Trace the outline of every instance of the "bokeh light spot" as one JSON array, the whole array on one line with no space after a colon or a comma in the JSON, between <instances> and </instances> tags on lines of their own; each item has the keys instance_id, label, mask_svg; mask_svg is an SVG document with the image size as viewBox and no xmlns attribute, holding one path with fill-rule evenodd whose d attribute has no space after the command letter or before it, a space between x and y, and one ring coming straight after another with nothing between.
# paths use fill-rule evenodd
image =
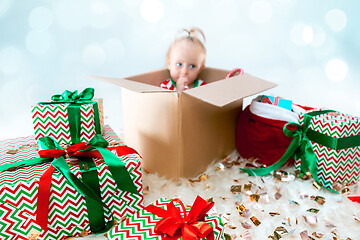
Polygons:
<instances>
[{"instance_id":1,"label":"bokeh light spot","mask_svg":"<svg viewBox=\"0 0 360 240\"><path fill-rule=\"evenodd\" d=\"M326 15L325 16L325 20L327 24L333 31L337 32L342 30L346 27L347 23L347 18L346 14L342 11L338 9L334 9L329 11L328 11Z\"/></svg>"},{"instance_id":2,"label":"bokeh light spot","mask_svg":"<svg viewBox=\"0 0 360 240\"><path fill-rule=\"evenodd\" d=\"M162 3L160 1L156 0L144 0L144 1L141 5L140 12L141 10L141 15L146 21L151 22L158 22L163 16L164 11L164 7Z\"/></svg>"},{"instance_id":3,"label":"bokeh light spot","mask_svg":"<svg viewBox=\"0 0 360 240\"><path fill-rule=\"evenodd\" d=\"M318 26L313 26L313 41L311 42L311 46L314 47L319 47L323 45L326 39L326 34L324 30Z\"/></svg>"},{"instance_id":4,"label":"bokeh light spot","mask_svg":"<svg viewBox=\"0 0 360 240\"><path fill-rule=\"evenodd\" d=\"M261 23L265 23L270 21L272 17L273 13L273 9L271 4L265 1L256 1L256 2L252 4L251 8L249 13L251 18L254 22Z\"/></svg>"},{"instance_id":5,"label":"bokeh light spot","mask_svg":"<svg viewBox=\"0 0 360 240\"><path fill-rule=\"evenodd\" d=\"M343 81L346 77L348 72L348 68L346 63L343 61L339 59L332 59L327 63L325 67L325 71L327 76L331 81L338 82Z\"/></svg>"},{"instance_id":6,"label":"bokeh light spot","mask_svg":"<svg viewBox=\"0 0 360 240\"><path fill-rule=\"evenodd\" d=\"M313 41L314 33L312 27L308 26L305 26L304 30L303 31L303 40L305 44L309 44Z\"/></svg>"},{"instance_id":7,"label":"bokeh light spot","mask_svg":"<svg viewBox=\"0 0 360 240\"><path fill-rule=\"evenodd\" d=\"M90 44L92 45L88 45L83 52L83 60L84 64L88 65L92 67L98 67L103 65L105 61L106 57L104 49L99 46L100 45L94 44Z\"/></svg>"},{"instance_id":8,"label":"bokeh light spot","mask_svg":"<svg viewBox=\"0 0 360 240\"><path fill-rule=\"evenodd\" d=\"M21 68L22 62L23 64L23 56L21 51L17 48L10 46L12 47L7 47L1 50L0 53L0 71L4 73L4 74L11 75L16 74Z\"/></svg>"},{"instance_id":9,"label":"bokeh light spot","mask_svg":"<svg viewBox=\"0 0 360 240\"><path fill-rule=\"evenodd\" d=\"M36 7L30 12L29 19L29 24L32 29L40 31L47 30L53 20L53 15L51 11L47 8L43 7Z\"/></svg>"},{"instance_id":10,"label":"bokeh light spot","mask_svg":"<svg viewBox=\"0 0 360 240\"><path fill-rule=\"evenodd\" d=\"M27 49L32 53L37 55L41 55L46 54L50 47L52 43L52 37L48 32L44 31L31 30L27 35L25 41Z\"/></svg>"},{"instance_id":11,"label":"bokeh light spot","mask_svg":"<svg viewBox=\"0 0 360 240\"><path fill-rule=\"evenodd\" d=\"M303 46L309 44L313 41L314 36L314 32L312 27L304 24L297 24L291 29L290 36L292 41L295 45L299 46Z\"/></svg>"}]
</instances>

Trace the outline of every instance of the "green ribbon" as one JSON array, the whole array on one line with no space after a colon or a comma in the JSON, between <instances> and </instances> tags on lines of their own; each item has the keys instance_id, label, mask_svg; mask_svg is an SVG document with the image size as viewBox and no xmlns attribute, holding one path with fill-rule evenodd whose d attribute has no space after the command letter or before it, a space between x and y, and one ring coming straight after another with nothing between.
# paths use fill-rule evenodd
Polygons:
<instances>
[{"instance_id":1,"label":"green ribbon","mask_svg":"<svg viewBox=\"0 0 360 240\"><path fill-rule=\"evenodd\" d=\"M304 114L304 121L303 126L297 123L291 122L284 125L283 131L286 136L293 138L288 148L281 158L277 162L270 166L263 168L241 168L239 169L253 176L261 176L266 175L284 165L288 159L292 156L297 159L301 158L300 175L301 176L305 175L309 171L316 182L321 186L317 174L317 168L316 166L317 158L312 148L311 141L336 150L359 146L360 144L360 135L337 139L317 132L309 128L311 122L311 118L315 116L324 114L335 111L331 110L324 110L322 111L316 111ZM327 189L338 194L338 192L332 189Z\"/></svg>"},{"instance_id":2,"label":"green ribbon","mask_svg":"<svg viewBox=\"0 0 360 240\"><path fill-rule=\"evenodd\" d=\"M73 92L66 90L61 94L56 94L51 97L52 102L40 102L37 104L54 104L67 103L69 104L67 108L68 113L68 117L70 129L71 139L72 143L76 143L80 142L81 117L80 108L82 104L92 104L94 109L95 126L95 130L97 134L101 134L101 128L99 118L99 113L98 106L97 102L92 100L94 96L94 88L86 88L79 94L77 90Z\"/></svg>"},{"instance_id":3,"label":"green ribbon","mask_svg":"<svg viewBox=\"0 0 360 240\"><path fill-rule=\"evenodd\" d=\"M97 171L95 164L91 158L83 157L78 157L80 170L82 175L82 181L77 178L71 171L64 157L62 156L56 158L36 158L0 165L0 171L7 171L43 163L50 162L68 181L75 189L78 192L85 197L87 207L90 226L91 231L95 233L105 233L114 225L114 221L112 213L108 206L104 204L101 198L99 182ZM91 146L83 150L77 152L99 151L114 179L119 189L130 192L135 194L139 194L124 164L117 156L107 149L108 143L101 135L97 134L90 142ZM50 137L42 137L38 139L39 150L52 149L56 149L65 150ZM104 209L111 213L111 219L105 224L104 216ZM85 170L84 165L88 168Z\"/></svg>"}]
</instances>

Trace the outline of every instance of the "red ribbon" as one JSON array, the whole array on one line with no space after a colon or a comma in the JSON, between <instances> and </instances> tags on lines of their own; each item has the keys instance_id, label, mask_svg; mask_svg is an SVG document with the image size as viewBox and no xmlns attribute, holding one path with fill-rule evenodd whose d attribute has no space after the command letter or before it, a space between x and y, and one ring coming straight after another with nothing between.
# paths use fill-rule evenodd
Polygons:
<instances>
[{"instance_id":1,"label":"red ribbon","mask_svg":"<svg viewBox=\"0 0 360 240\"><path fill-rule=\"evenodd\" d=\"M188 214L187 213L184 205L179 199L175 199L170 202L167 206L167 210L161 208L153 205L149 205L145 210L163 218L158 222L156 223L155 230L155 234L167 234L164 238L166 240L176 240L183 236L183 240L197 240L202 238L206 238L208 240L214 240L213 227L209 224L203 221L208 212L213 206L215 202L208 202L199 196L198 195L193 205ZM178 202L182 208L184 212L184 217L182 217L179 208L175 207L174 202Z\"/></svg>"},{"instance_id":2,"label":"red ribbon","mask_svg":"<svg viewBox=\"0 0 360 240\"><path fill-rule=\"evenodd\" d=\"M43 230L47 232L48 226L48 217L49 207L50 191L52 176L54 169L52 165L41 175L39 182L37 206L42 206L41 208L37 207L36 212L36 221ZM65 150L59 149L46 149L38 151L39 156L42 158L57 158L68 155L68 156L77 157L102 158L102 157L98 150L80 152L90 147L91 147L92 143L88 143L80 142L82 143L77 143L70 146ZM111 151L115 149L118 156L121 156L129 154L138 154L135 150L129 147L125 146L116 146L106 148Z\"/></svg>"}]
</instances>

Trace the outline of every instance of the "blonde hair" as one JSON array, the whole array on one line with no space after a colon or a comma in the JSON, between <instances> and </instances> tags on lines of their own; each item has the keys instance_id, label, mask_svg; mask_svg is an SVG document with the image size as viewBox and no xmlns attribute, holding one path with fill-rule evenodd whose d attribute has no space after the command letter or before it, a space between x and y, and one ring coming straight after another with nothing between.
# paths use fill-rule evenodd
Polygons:
<instances>
[{"instance_id":1,"label":"blonde hair","mask_svg":"<svg viewBox=\"0 0 360 240\"><path fill-rule=\"evenodd\" d=\"M204 60L205 62L206 54L206 49L204 45L205 41L206 41L205 36L203 32L200 28L194 27L190 29L183 29L178 33L183 34L174 39L169 48L166 55L166 59L167 61L169 60L172 48L178 43L183 41L187 41L192 43L195 45L199 46L201 50L202 50L205 57ZM200 35L203 39L203 41L200 40L198 36Z\"/></svg>"}]
</instances>

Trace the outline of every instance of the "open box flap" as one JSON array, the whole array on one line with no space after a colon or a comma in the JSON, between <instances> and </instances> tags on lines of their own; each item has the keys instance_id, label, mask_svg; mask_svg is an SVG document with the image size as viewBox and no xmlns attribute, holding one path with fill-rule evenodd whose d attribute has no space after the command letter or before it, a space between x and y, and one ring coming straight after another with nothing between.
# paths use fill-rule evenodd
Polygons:
<instances>
[{"instance_id":1,"label":"open box flap","mask_svg":"<svg viewBox=\"0 0 360 240\"><path fill-rule=\"evenodd\" d=\"M220 107L224 106L237 100L246 97L250 96L277 86L277 84L255 77L249 74L245 73L246 74L235 76L230 78L217 81L210 84L205 85L201 87L191 89L183 92L210 104Z\"/></svg>"},{"instance_id":2,"label":"open box flap","mask_svg":"<svg viewBox=\"0 0 360 240\"><path fill-rule=\"evenodd\" d=\"M87 76L90 78L107 82L120 86L139 93L152 92L170 92L170 90L164 89L163 88L148 84L147 83L139 82L122 78L103 77L97 76Z\"/></svg>"}]
</instances>

